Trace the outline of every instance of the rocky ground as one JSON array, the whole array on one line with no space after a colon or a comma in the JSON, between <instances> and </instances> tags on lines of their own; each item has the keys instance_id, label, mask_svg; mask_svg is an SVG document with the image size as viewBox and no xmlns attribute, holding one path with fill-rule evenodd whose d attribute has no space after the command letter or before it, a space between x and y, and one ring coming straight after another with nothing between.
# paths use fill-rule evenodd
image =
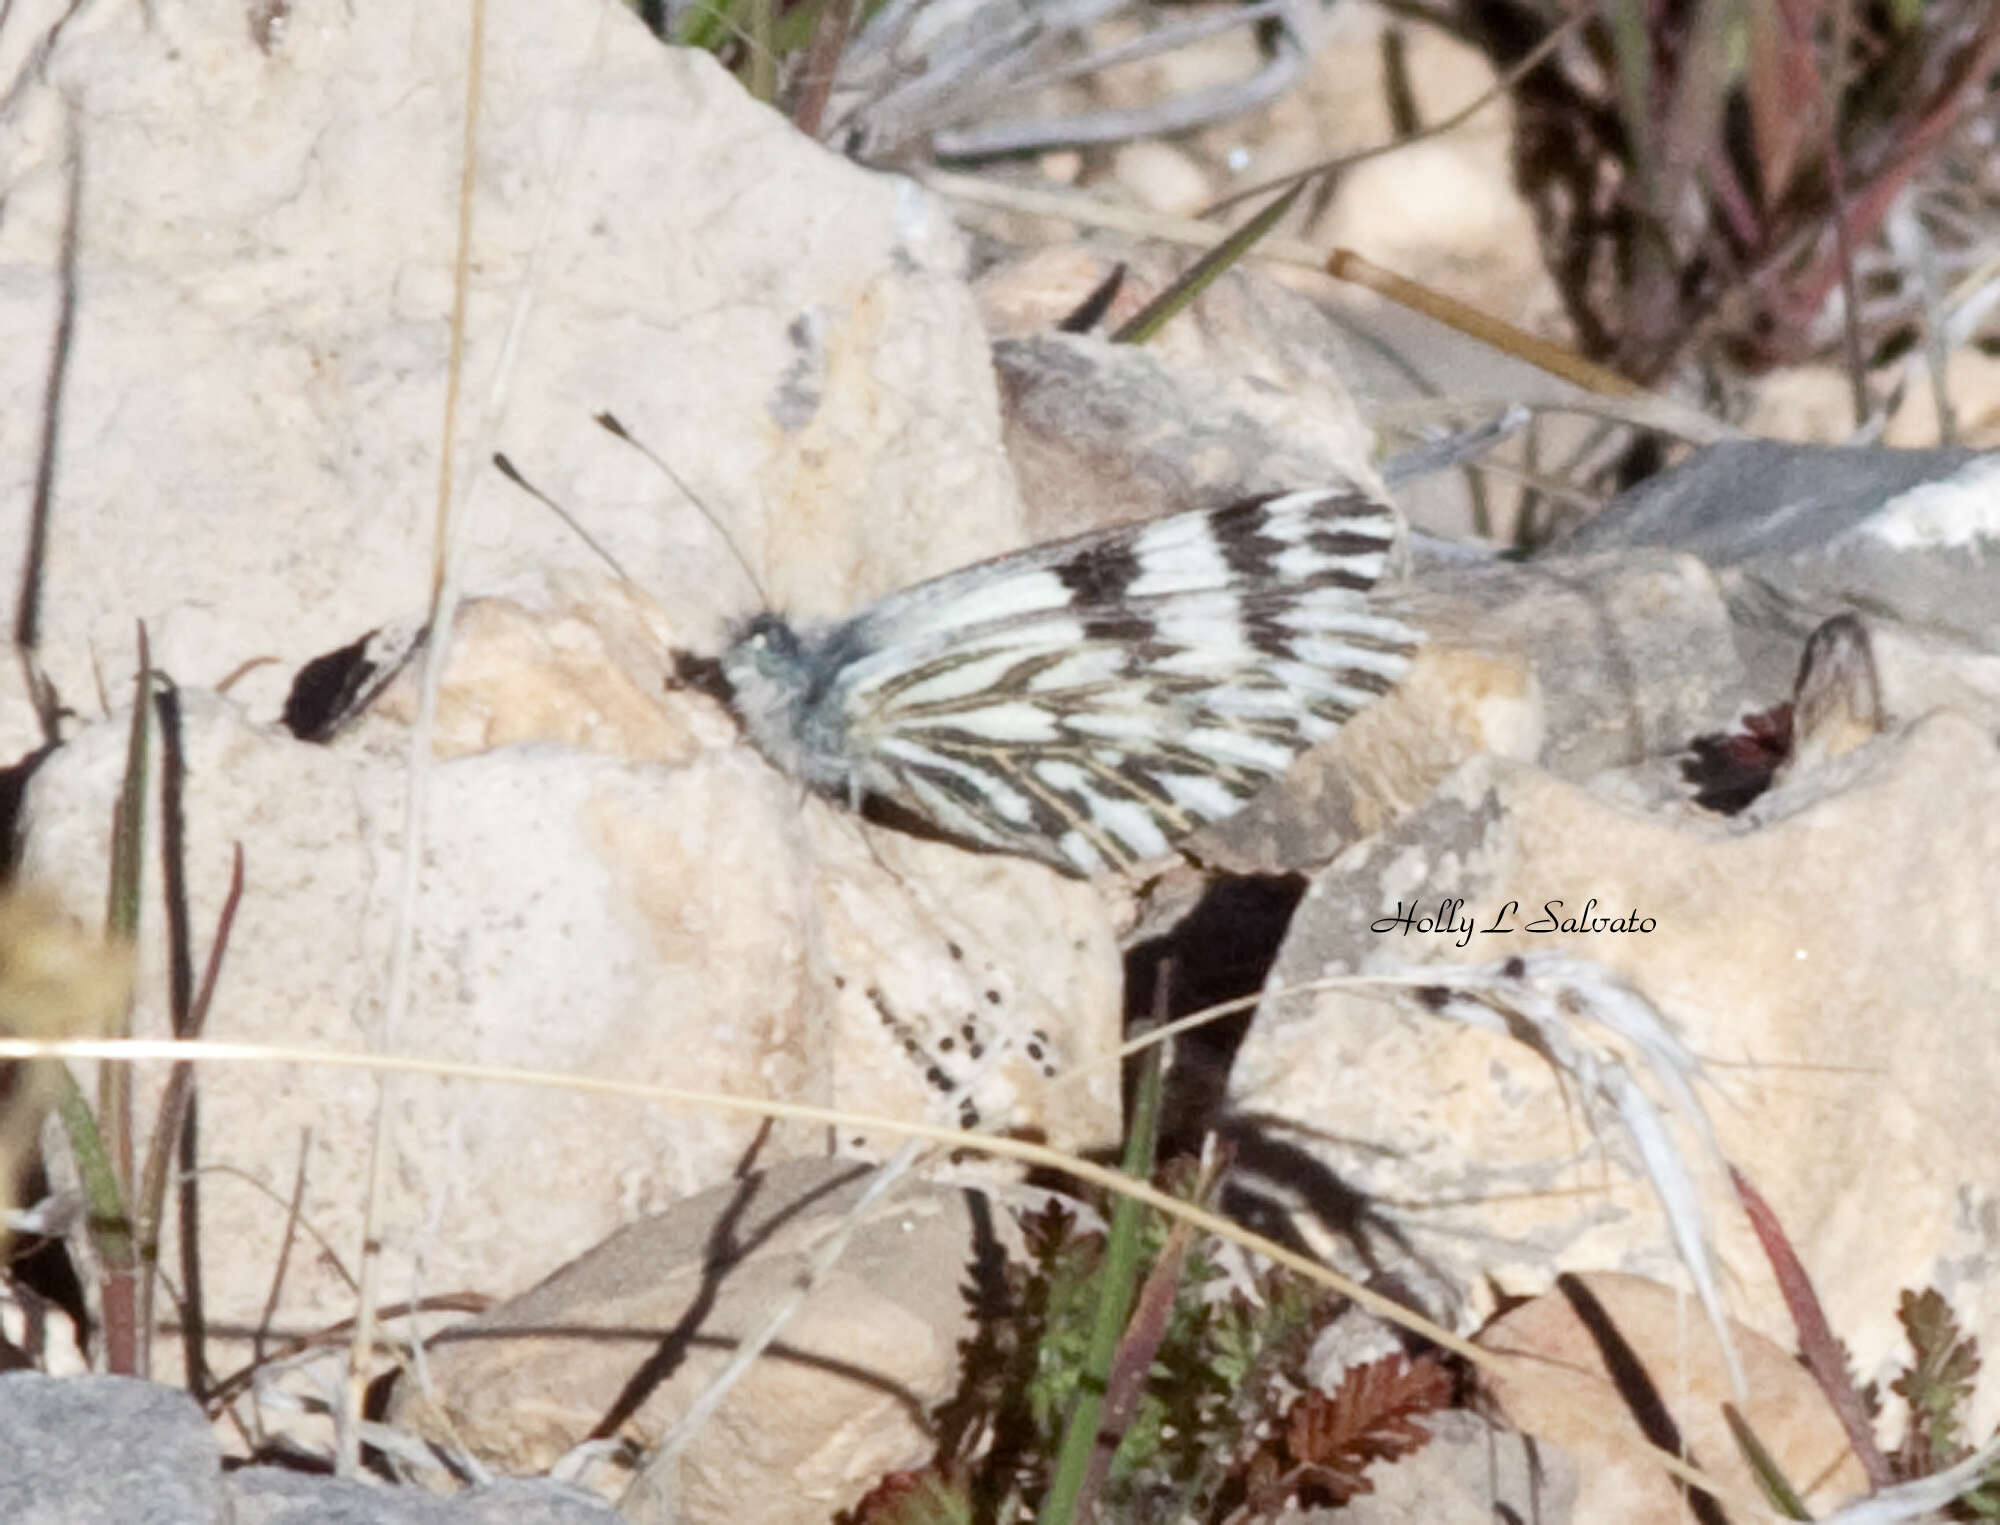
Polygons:
<instances>
[{"instance_id":1,"label":"rocky ground","mask_svg":"<svg viewBox=\"0 0 2000 1525\"><path fill-rule=\"evenodd\" d=\"M1281 260L1246 262L1142 349L1057 327L1122 262L1113 326L1186 263L1167 242L950 198L820 148L698 52L663 49L621 10L494 0L487 28L460 421L452 440L453 622L434 714L394 652L428 607L448 359L467 45L462 14L292 4L276 33L219 0L159 12L31 7L0 27L0 537L35 658L0 669L0 753L18 809L17 876L90 920L102 908L143 626L168 721L194 957L207 957L241 847L244 880L206 1036L595 1076L1111 1150L1119 1141L1127 950L1176 938L1186 968L1217 884L1254 874L1298 908L1223 937L1264 1000L1183 1126L1219 1128L1238 1153L1234 1208L1459 1333L1556 1373L1496 1383L1344 1519L1666 1521L1682 1507L1609 1394L1619 1375L1587 1308L1665 1372L1690 1453L1742 1496L1752 1485L1714 1411L1731 1397L1822 1507L1867 1486L1834 1416L1793 1359L1793 1323L1720 1165L1749 1178L1785 1224L1863 1381L1907 1360L1897 1293L1935 1286L1986 1349L1995 1348L2000 977L2000 498L1988 361L1970 346L1951 363L1962 446L1935 450L1914 389L1880 445L1843 450L1821 371L1746 381L1741 419L1689 426L1681 460L1523 558L1502 555L1520 470L1397 484L1416 534L1387 600L1427 638L1408 680L1172 869L1103 884L862 825L771 771L712 700L666 680L758 606L826 616L983 557L1130 518L1375 472L1415 398L1591 409L1576 385ZM227 1402L97 1375L56 1312L14 1291L6 1337L45 1368L0 1375L0 1518L29 1521L821 1521L928 1452L968 1334L967 1266L1022 1200L1011 1176L943 1169L862 1201L892 1129L780 1121L549 1087L405 1075L391 1091L389 1165L368 1208L375 1079L298 1062L201 1067L199 1251L208 1370L248 1373ZM1370 166L1284 235L1291 249L1345 244L1525 327L1565 337L1527 209L1506 188L1507 109ZM1161 216L1388 132L1368 10L1348 6L1285 96L1225 130L1025 161L1040 182ZM393 1333L450 1336L381 1378L369 1442L432 1492L236 1463L257 1443L328 1459L364 1234L380 1241L382 1300L448 1304ZM644 1492L632 1473L831 1234L847 1248L768 1355ZM180 981L152 849L132 1029L167 1034ZM1411 72L1433 120L1493 83L1471 52L1420 30ZM1633 1128L1636 1088L1683 1147L1686 1197L1664 1190ZM1197 87L1227 47L1106 84L1111 104ZM580 517L630 580L488 464L495 449ZM412 734L429 726L421 857L408 870ZM590 420L607 409L676 469L693 496ZM393 972L406 882L417 908L405 987ZM136 1137L148 1137L164 1075L141 1070ZM2000 1419L1991 1381L1970 1400L1971 1439ZM1341 974L1398 983L1297 993Z\"/></svg>"}]
</instances>

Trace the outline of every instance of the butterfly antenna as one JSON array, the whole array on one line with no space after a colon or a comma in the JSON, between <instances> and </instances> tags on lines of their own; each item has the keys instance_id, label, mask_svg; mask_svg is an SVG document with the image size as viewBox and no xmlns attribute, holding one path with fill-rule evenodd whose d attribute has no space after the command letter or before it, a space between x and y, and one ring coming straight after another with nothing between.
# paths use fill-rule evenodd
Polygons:
<instances>
[{"instance_id":1,"label":"butterfly antenna","mask_svg":"<svg viewBox=\"0 0 2000 1525\"><path fill-rule=\"evenodd\" d=\"M593 536L585 526L561 504L526 479L504 453L496 452L492 458L493 464L505 477L549 509L628 586L650 598L651 594L629 574L613 554Z\"/></svg>"},{"instance_id":2,"label":"butterfly antenna","mask_svg":"<svg viewBox=\"0 0 2000 1525\"><path fill-rule=\"evenodd\" d=\"M639 452L667 477L693 504L714 530L742 570L761 607L770 608L771 602L751 562L729 532L724 522L669 462L631 434L614 415L607 411L596 415L595 421L608 432Z\"/></svg>"}]
</instances>

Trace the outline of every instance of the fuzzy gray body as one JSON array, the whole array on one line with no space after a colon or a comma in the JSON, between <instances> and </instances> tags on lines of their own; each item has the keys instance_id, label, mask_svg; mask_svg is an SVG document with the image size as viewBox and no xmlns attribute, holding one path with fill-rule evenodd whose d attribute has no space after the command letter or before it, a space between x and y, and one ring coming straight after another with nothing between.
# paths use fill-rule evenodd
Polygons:
<instances>
[{"instance_id":1,"label":"fuzzy gray body","mask_svg":"<svg viewBox=\"0 0 2000 1525\"><path fill-rule=\"evenodd\" d=\"M1421 635L1370 602L1398 533L1394 509L1352 485L1301 492L1121 526L987 561L895 593L846 620L801 630L768 613L750 621L709 669L753 744L778 768L851 807L875 798L969 844L1026 855L1086 876L1156 856L1192 829L1234 813L1296 757L1402 678Z\"/></svg>"}]
</instances>

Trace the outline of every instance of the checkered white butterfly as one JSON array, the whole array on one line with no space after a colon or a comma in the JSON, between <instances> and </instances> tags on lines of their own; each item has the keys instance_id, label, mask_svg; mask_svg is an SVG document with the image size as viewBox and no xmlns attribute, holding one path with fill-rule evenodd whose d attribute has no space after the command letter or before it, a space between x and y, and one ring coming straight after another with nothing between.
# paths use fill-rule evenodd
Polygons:
<instances>
[{"instance_id":1,"label":"checkered white butterfly","mask_svg":"<svg viewBox=\"0 0 2000 1525\"><path fill-rule=\"evenodd\" d=\"M1196 827L1231 816L1306 749L1402 678L1422 637L1367 596L1385 570L1399 523L1391 505L1349 483L1122 525L992 559L897 592L841 622L799 628L768 612L746 622L718 657L679 657L680 679L724 701L768 761L828 797L970 845L1023 855L1084 877L1156 857Z\"/></svg>"}]
</instances>

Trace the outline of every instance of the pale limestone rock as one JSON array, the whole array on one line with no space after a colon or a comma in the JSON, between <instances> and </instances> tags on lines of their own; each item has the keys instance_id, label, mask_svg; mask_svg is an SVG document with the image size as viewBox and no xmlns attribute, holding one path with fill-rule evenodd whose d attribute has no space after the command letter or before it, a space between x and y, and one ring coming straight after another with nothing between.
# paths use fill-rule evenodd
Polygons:
<instances>
[{"instance_id":1,"label":"pale limestone rock","mask_svg":"<svg viewBox=\"0 0 2000 1525\"><path fill-rule=\"evenodd\" d=\"M83 155L73 343L64 377L42 611L44 661L73 709L129 691L136 621L147 621L157 664L201 687L265 656L234 689L253 716L274 714L299 663L424 604L429 585L447 359L468 45L465 10L310 7L260 49L234 0L93 12L85 25L55 0L14 7L1 43L0 183L9 187L0 261L0 579L17 586L60 303L59 258L72 147ZM699 639L759 602L710 525L652 465L590 424L607 407L669 459L735 530L774 600L795 612L826 613L1020 542L1023 526L1002 453L984 337L959 274L964 252L946 211L907 181L866 172L800 137L701 54L660 47L627 11L572 1L501 0L488 11L463 395L454 482L468 484L465 585L477 593L544 565L602 568L555 517L485 468L496 445L575 511L670 613L674 629ZM490 435L478 424L523 290L529 323L504 370L505 417ZM10 663L0 733L16 756L34 734Z\"/></svg>"},{"instance_id":2,"label":"pale limestone rock","mask_svg":"<svg viewBox=\"0 0 2000 1525\"><path fill-rule=\"evenodd\" d=\"M1980 650L1889 620L1862 617L1861 623L1868 634L1886 722L1913 721L1937 708L1950 707L1981 720L2000 734L2000 653Z\"/></svg>"},{"instance_id":3,"label":"pale limestone rock","mask_svg":"<svg viewBox=\"0 0 2000 1525\"><path fill-rule=\"evenodd\" d=\"M1916 720L1936 709L1952 708L2000 736L2000 656L1888 620L1845 613L1820 625L1806 645L1792 699L1791 750L1777 774L1780 778L1837 759L1890 727Z\"/></svg>"},{"instance_id":4,"label":"pale limestone rock","mask_svg":"<svg viewBox=\"0 0 2000 1525\"><path fill-rule=\"evenodd\" d=\"M1733 1402L1782 1470L1817 1513L1867 1492L1867 1480L1831 1408L1805 1368L1790 1353L1790 1341L1775 1342L1739 1325L1731 1331L1747 1377L1748 1394L1735 1394L1716 1339L1690 1304L1670 1287L1640 1277L1602 1272L1569 1278L1565 1285L1506 1312L1481 1332L1479 1343L1496 1354L1518 1356L1488 1379L1504 1421L1530 1436L1559 1447L1573 1460L1578 1484L1573 1517L1577 1525L1678 1525L1690 1518L1685 1495L1651 1455L1631 1411L1629 1375L1607 1362L1607 1340L1627 1353L1649 1382L1687 1448L1687 1459L1730 1491L1724 1510L1733 1518L1745 1517L1737 1501L1755 1505L1764 1497L1720 1411Z\"/></svg>"},{"instance_id":5,"label":"pale limestone rock","mask_svg":"<svg viewBox=\"0 0 2000 1525\"><path fill-rule=\"evenodd\" d=\"M1681 747L1689 736L1730 719L1742 701L1742 677L1721 592L1713 575L1691 555L1648 553L1432 568L1392 602L1398 613L1419 623L1439 648L1525 665L1544 700L1539 730L1518 729L1528 748L1488 746L1484 750L1535 758L1562 777L1575 778ZM1508 722L1494 718L1487 734L1504 734Z\"/></svg>"},{"instance_id":6,"label":"pale limestone rock","mask_svg":"<svg viewBox=\"0 0 2000 1525\"><path fill-rule=\"evenodd\" d=\"M523 1294L445 1334L427 1353L427 1386L399 1381L390 1420L440 1442L461 1444L490 1467L514 1474L542 1472L608 1421L614 1434L649 1449L729 1360L738 1341L756 1332L848 1216L870 1176L852 1163L799 1161L715 1189L630 1226ZM925 1415L957 1386L959 1342L971 1333L964 1287L980 1248L968 1192L918 1180L905 1181L863 1213L842 1255L682 1456L676 1481L678 1518L691 1524L808 1525L851 1505L888 1470L923 1464L934 1444ZM615 1498L630 1474L607 1468L593 1483ZM643 1510L634 1521L666 1518Z\"/></svg>"},{"instance_id":7,"label":"pale limestone rock","mask_svg":"<svg viewBox=\"0 0 2000 1525\"><path fill-rule=\"evenodd\" d=\"M1032 865L871 838L767 769L706 700L661 692L670 644L703 645L762 601L713 528L653 466L588 421L608 407L685 474L732 529L773 599L797 614L831 613L1023 541L986 348L949 217L909 182L864 171L800 138L702 55L662 48L622 9L501 0L487 14L465 382L455 481L466 484L462 608L437 719L410 1014L393 1040L401 1051L955 1120L941 1088L966 1080L979 1118L1084 1145L1116 1136L1117 954L1096 893ZM32 784L27 870L94 915L125 728L88 717L130 695L135 621L147 621L156 665L186 685L190 902L199 958L216 922L233 840L246 846L248 882L210 1033L354 1049L375 1031L394 931L413 678L331 747L304 747L270 726L301 664L425 608L447 353L467 45L464 12L317 8L259 42L238 5L211 1L73 17L63 5L17 6L0 41L0 78L21 81L0 122L0 267L0 545L19 556L57 313L70 106L85 168L77 246L76 340L66 374L43 602L43 659L81 721ZM572 1095L409 1081L402 1085L383 1216L391 1297L465 1285L504 1295L639 1213L726 1176L755 1124ZM211 1317L255 1327L305 1127L308 1215L340 1255L355 1250L371 1080L305 1068L204 1073L204 1162L243 1170L208 1180ZM614 584L569 529L483 465L496 444L575 512L640 585ZM289 1328L353 1312L325 1264L294 1256L279 1317ZM157 890L144 925L139 1030L164 1028ZM504 372L506 412L491 435L477 423L522 289L529 322ZM18 686L6 689L13 756L32 735ZM826 1147L819 1128L779 1132L775 1148ZM234 674L228 702L202 690Z\"/></svg>"},{"instance_id":8,"label":"pale limestone rock","mask_svg":"<svg viewBox=\"0 0 2000 1525\"><path fill-rule=\"evenodd\" d=\"M1097 893L1043 867L880 834L798 792L738 744L695 749L674 761L635 760L537 740L434 762L412 1005L393 1041L398 1052L837 1107L874 1116L1033 1129L1075 1148L1117 1137L1118 954ZM208 1036L349 1050L373 1043L387 975L403 835L404 733L379 715L331 749L248 724L229 702L184 690L190 907L200 951L217 921L234 841L247 855L247 884ZM504 1295L630 1218L729 1175L757 1122L584 1095L410 1079L398 1089L396 1158L382 1217L392 1289L465 1285ZM254 1328L281 1238L296 1150L309 1129L310 1218L343 1254L357 1243L372 1082L354 1072L218 1068L201 1074L203 1163L247 1175L217 1174L204 1194L210 1318ZM44 764L28 792L25 874L82 910L100 902L126 731L122 716L86 730ZM444 713L491 712L510 736L535 721L547 673L527 661L513 706L485 634L538 657L560 638L587 649L598 635L575 611L535 626L522 607L472 609L466 695L446 683ZM328 1321L351 1312L347 1285L317 1262L292 1268L280 1321ZM163 943L143 935L138 1032L165 1031ZM618 720L557 711L557 730L612 739ZM824 1129L780 1129L774 1149L823 1150ZM877 1151L895 1140L863 1128L842 1133L840 1147Z\"/></svg>"},{"instance_id":9,"label":"pale limestone rock","mask_svg":"<svg viewBox=\"0 0 2000 1525\"><path fill-rule=\"evenodd\" d=\"M514 747L434 765L411 1004L392 1045L406 1054L759 1096L827 1098L827 1046L803 960L812 891L796 860L760 854L736 818L787 812L783 787L740 757L719 753L680 770L545 747ZM189 911L199 959L213 939L236 842L245 851L245 887L206 1036L352 1051L374 1044L387 977L403 837L401 760L314 747L246 722L228 702L184 690ZM752 1137L754 1120L698 1116L581 1094L408 1078L398 1083L393 1160L381 1217L392 1297L450 1285L506 1292L626 1221L725 1175ZM254 1329L283 1237L294 1168L306 1174L305 1216L344 1260L356 1254L374 1082L359 1072L299 1067L204 1067L199 1076L203 1166L203 1241L211 1323ZM102 901L113 797L125 754L121 715L82 733L40 769L28 793L25 874L82 910ZM317 1257L295 1257L277 1315L286 1328L348 1316L352 1291ZM156 845L149 853L135 1032L162 1036L167 1027ZM775 965L768 949L782 940L795 952Z\"/></svg>"},{"instance_id":10,"label":"pale limestone rock","mask_svg":"<svg viewBox=\"0 0 2000 1525\"><path fill-rule=\"evenodd\" d=\"M629 586L605 576L571 573L514 581L502 592L467 600L458 611L432 739L435 756L462 757L517 743L546 742L636 762L688 763L707 741L684 710L661 701L668 674L667 626L657 605ZM415 718L418 701L417 667L405 666L369 712L406 728Z\"/></svg>"},{"instance_id":11,"label":"pale limestone rock","mask_svg":"<svg viewBox=\"0 0 2000 1525\"><path fill-rule=\"evenodd\" d=\"M1535 1292L1558 1270L1612 1268L1671 1278L1677 1262L1655 1205L1614 1128L1597 1138L1541 1060L1505 1035L1466 1029L1366 994L1277 995L1321 976L1560 952L1598 962L1658 1005L1708 1067L1707 1102L1725 1155L1743 1168L1787 1226L1864 1378L1880 1375L1897 1346L1896 1292L1937 1283L1985 1345L2000 1337L2000 1311L1982 1271L1996 1252L1990 1162L2000 1145L2000 1113L1986 1102L2000 1082L2000 1056L1984 1039L2000 988L1990 952L2000 938L2000 763L1990 729L1945 709L1820 767L1800 770L1736 820L1619 808L1545 771L1492 757L1468 762L1416 813L1349 852L1317 880L1294 921L1268 996L1237 1058L1230 1101L1248 1128L1305 1151L1292 1190L1316 1201L1349 1264L1376 1270L1475 1322L1494 1290ZM1774 1339L1789 1337L1769 1271L1724 1188L1711 1185L1705 1206L1717 1226L1729 1310ZM1573 918L1594 898L1598 917L1650 919L1651 932L1528 933L1553 899ZM1451 898L1480 929L1511 907L1502 932L1408 934L1385 923L1401 907L1432 916ZM1977 1414L1990 1417L2000 1394L1988 1383Z\"/></svg>"},{"instance_id":12,"label":"pale limestone rock","mask_svg":"<svg viewBox=\"0 0 2000 1525\"><path fill-rule=\"evenodd\" d=\"M1256 266L1228 269L1142 347L1143 353L1177 379L1182 390L1208 401L1264 411L1276 432L1296 449L1308 443L1347 463L1366 462L1370 443L1347 388L1349 340L1321 306ZM1057 326L1122 263L1127 271L1098 328L1107 333L1134 315L1186 271L1193 257L1186 251L1099 237L1084 244L1068 244L1022 253L981 273L975 289L984 320L995 339L1038 337Z\"/></svg>"}]
</instances>

